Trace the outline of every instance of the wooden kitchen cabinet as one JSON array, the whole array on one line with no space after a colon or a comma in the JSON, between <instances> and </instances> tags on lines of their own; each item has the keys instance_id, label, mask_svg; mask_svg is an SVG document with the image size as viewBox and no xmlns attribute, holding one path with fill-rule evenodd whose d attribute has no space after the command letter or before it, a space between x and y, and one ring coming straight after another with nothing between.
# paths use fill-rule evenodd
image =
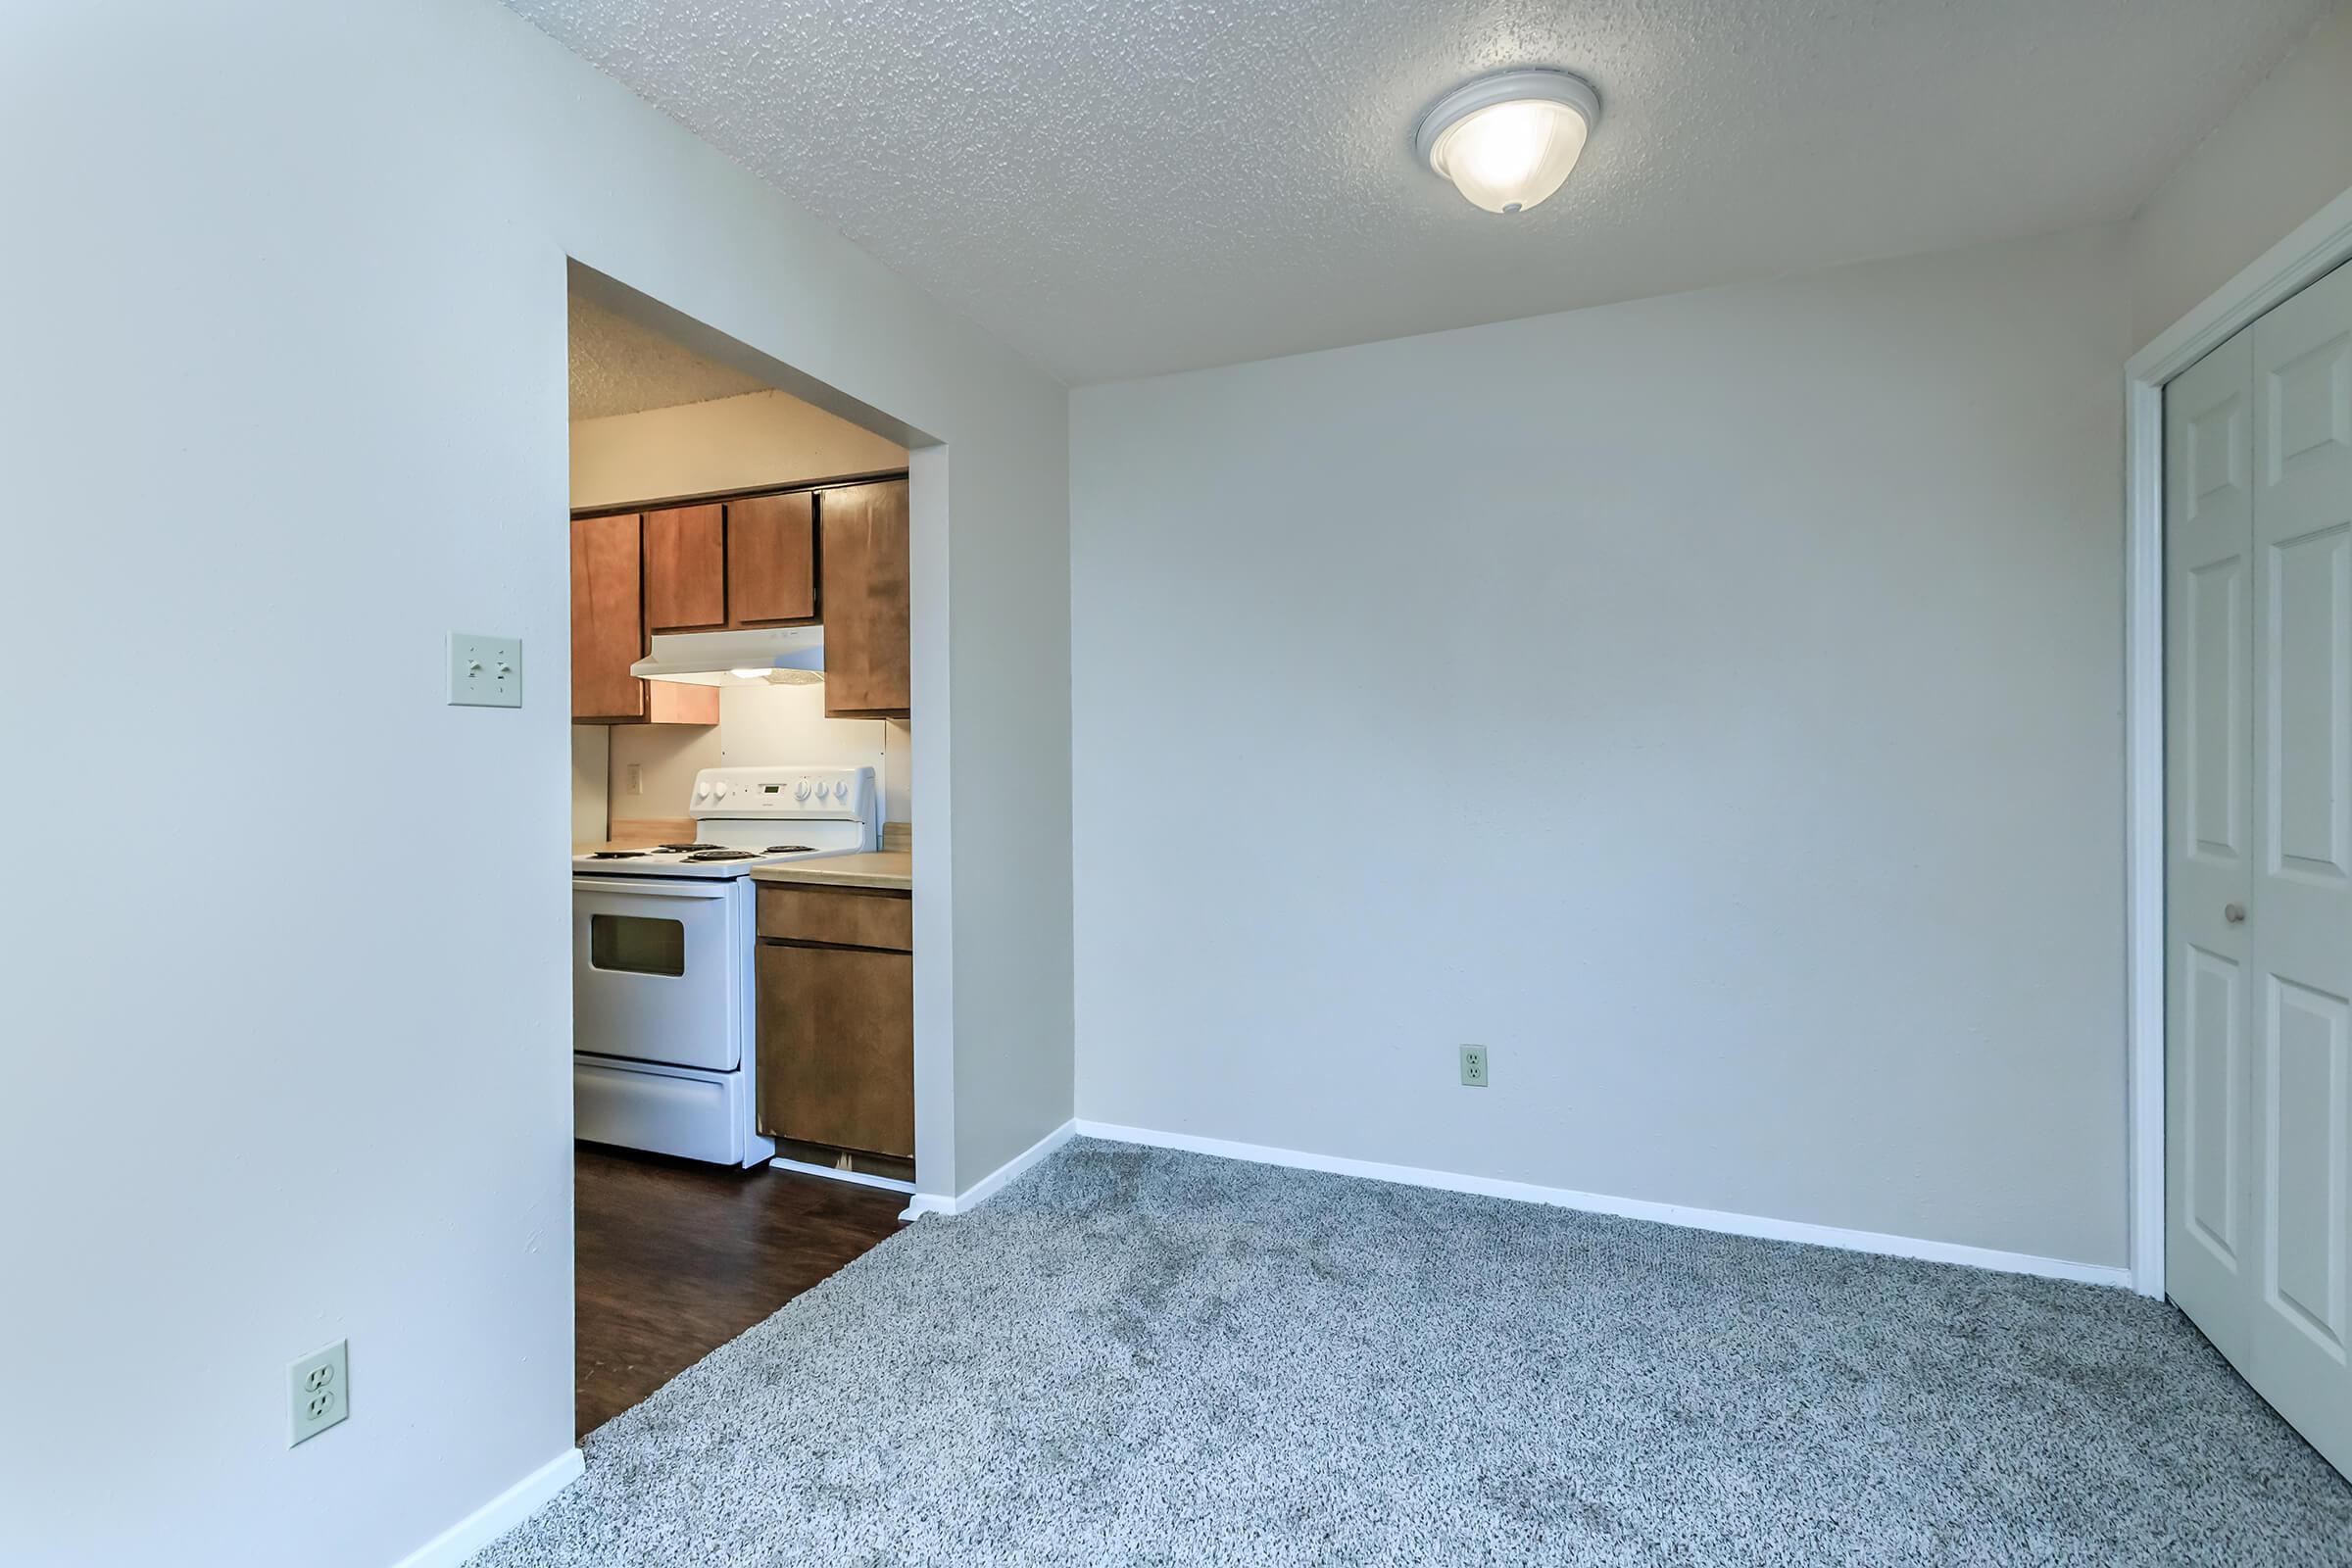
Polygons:
<instances>
[{"instance_id":1,"label":"wooden kitchen cabinet","mask_svg":"<svg viewBox=\"0 0 2352 1568\"><path fill-rule=\"evenodd\" d=\"M714 687L641 680L629 673L630 665L647 654L643 536L639 514L627 514L574 519L570 539L572 712L574 722L716 724L718 690Z\"/></svg>"},{"instance_id":2,"label":"wooden kitchen cabinet","mask_svg":"<svg viewBox=\"0 0 2352 1568\"><path fill-rule=\"evenodd\" d=\"M909 498L907 480L898 478L577 518L572 533L573 718L582 722L716 724L719 695L712 685L641 682L626 671L648 652L651 636L822 622L825 654L824 710L829 717L905 718L910 710Z\"/></svg>"},{"instance_id":3,"label":"wooden kitchen cabinet","mask_svg":"<svg viewBox=\"0 0 2352 1568\"><path fill-rule=\"evenodd\" d=\"M728 593L725 508L714 504L649 512L643 514L646 630L653 634L714 630L726 626Z\"/></svg>"},{"instance_id":4,"label":"wooden kitchen cabinet","mask_svg":"<svg viewBox=\"0 0 2352 1568\"><path fill-rule=\"evenodd\" d=\"M784 941L762 935L757 950L760 1129L769 1137L909 1160L914 1154L912 963L905 933L911 896L888 891L760 885L760 929L816 933L816 941ZM892 946L817 945L844 936Z\"/></svg>"},{"instance_id":5,"label":"wooden kitchen cabinet","mask_svg":"<svg viewBox=\"0 0 2352 1568\"><path fill-rule=\"evenodd\" d=\"M572 524L570 555L572 714L575 720L636 719L646 712L645 683L628 674L630 664L643 656L642 578L638 518L632 514L579 519Z\"/></svg>"},{"instance_id":6,"label":"wooden kitchen cabinet","mask_svg":"<svg viewBox=\"0 0 2352 1568\"><path fill-rule=\"evenodd\" d=\"M742 628L805 622L817 617L814 506L810 491L740 499L727 505L725 556L726 601L729 625Z\"/></svg>"},{"instance_id":7,"label":"wooden kitchen cabinet","mask_svg":"<svg viewBox=\"0 0 2352 1568\"><path fill-rule=\"evenodd\" d=\"M820 490L817 497L820 589L825 650L825 711L830 717L905 717L910 709L908 481L899 479Z\"/></svg>"},{"instance_id":8,"label":"wooden kitchen cabinet","mask_svg":"<svg viewBox=\"0 0 2352 1568\"><path fill-rule=\"evenodd\" d=\"M909 951L911 947L911 896L872 891L764 883L759 890L757 927L760 938L823 945Z\"/></svg>"}]
</instances>

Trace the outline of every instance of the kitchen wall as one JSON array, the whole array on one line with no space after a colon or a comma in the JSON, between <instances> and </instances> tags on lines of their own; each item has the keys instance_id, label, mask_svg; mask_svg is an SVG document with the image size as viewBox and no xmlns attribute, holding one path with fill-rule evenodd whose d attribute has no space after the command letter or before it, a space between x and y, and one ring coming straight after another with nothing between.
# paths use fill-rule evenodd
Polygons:
<instances>
[{"instance_id":1,"label":"kitchen wall","mask_svg":"<svg viewBox=\"0 0 2352 1568\"><path fill-rule=\"evenodd\" d=\"M906 449L778 390L573 421L570 426L571 498L577 509L808 483L906 468ZM610 819L682 817L689 813L693 777L701 768L727 765L816 763L876 766L883 773L885 820L912 821L912 738L907 720L827 720L819 688L742 685L722 688L720 724L712 728L658 725L574 726L611 734L602 767L574 765L574 824L596 823L600 840ZM631 767L637 768L637 791L629 791Z\"/></svg>"},{"instance_id":2,"label":"kitchen wall","mask_svg":"<svg viewBox=\"0 0 2352 1568\"><path fill-rule=\"evenodd\" d=\"M915 698L925 719L917 797L927 862L916 905L922 1180L956 1192L1069 1117L1067 401L1063 388L492 0L222 0L200 6L11 7L0 56L0 181L14 232L71 241L0 246L0 287L16 302L0 391L0 460L18 514L73 522L12 530L0 617L23 647L76 648L85 679L20 682L11 717L56 756L119 756L118 712L92 690L155 685L152 649L191 675L141 713L142 766L99 769L78 784L75 810L172 841L175 918L150 933L126 926L122 887L60 835L30 835L0 919L10 1078L0 1094L0 1191L8 1192L0 1342L15 1348L0 1423L0 1562L384 1568L516 1486L563 1475L573 1446L568 884L565 262L570 255L900 421L877 426L914 451ZM446 705L451 630L523 638L526 705L512 711ZM298 1449L286 1446L287 1363L348 1336L353 1416ZM55 779L0 768L0 806L19 823L57 815ZM93 637L93 605L136 637Z\"/></svg>"},{"instance_id":3,"label":"kitchen wall","mask_svg":"<svg viewBox=\"0 0 2352 1568\"><path fill-rule=\"evenodd\" d=\"M821 687L738 684L720 688L720 723L711 727L654 725L613 725L608 773L598 781L600 800L609 798L612 818L679 818L690 814L692 782L701 769L717 766L808 764L874 766L880 772L885 821L911 821L911 734L906 721L826 719ZM630 768L637 770L632 793Z\"/></svg>"},{"instance_id":4,"label":"kitchen wall","mask_svg":"<svg viewBox=\"0 0 2352 1568\"><path fill-rule=\"evenodd\" d=\"M2352 4L2338 7L2246 97L2142 207L2131 227L2133 347L2152 339L2328 202L2352 188Z\"/></svg>"},{"instance_id":5,"label":"kitchen wall","mask_svg":"<svg viewBox=\"0 0 2352 1568\"><path fill-rule=\"evenodd\" d=\"M778 390L576 421L571 424L571 505L576 509L630 505L644 501L797 484L906 468L906 449Z\"/></svg>"},{"instance_id":6,"label":"kitchen wall","mask_svg":"<svg viewBox=\"0 0 2352 1568\"><path fill-rule=\"evenodd\" d=\"M2106 228L1074 392L1071 406L1078 1114L1115 1124L2111 1265L2125 1260L2122 884L2120 368L2129 345L2121 233ZM1492 1088L1457 1087L1458 1044L1491 1048Z\"/></svg>"},{"instance_id":7,"label":"kitchen wall","mask_svg":"<svg viewBox=\"0 0 2352 1568\"><path fill-rule=\"evenodd\" d=\"M603 725L573 725L571 737L571 837L574 844L605 840L609 828L608 796L612 727Z\"/></svg>"}]
</instances>

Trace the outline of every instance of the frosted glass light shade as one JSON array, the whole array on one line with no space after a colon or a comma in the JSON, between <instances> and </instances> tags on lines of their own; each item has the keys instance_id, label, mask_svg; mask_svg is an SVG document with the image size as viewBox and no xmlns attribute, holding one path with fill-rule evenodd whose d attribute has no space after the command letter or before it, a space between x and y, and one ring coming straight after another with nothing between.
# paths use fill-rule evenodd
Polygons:
<instances>
[{"instance_id":1,"label":"frosted glass light shade","mask_svg":"<svg viewBox=\"0 0 2352 1568\"><path fill-rule=\"evenodd\" d=\"M1450 180L1467 200L1490 213L1514 214L1536 206L1559 189L1575 167L1598 114L1598 98L1589 84L1566 73L1529 69L1479 78L1448 94L1424 118L1415 146L1434 172Z\"/></svg>"}]
</instances>

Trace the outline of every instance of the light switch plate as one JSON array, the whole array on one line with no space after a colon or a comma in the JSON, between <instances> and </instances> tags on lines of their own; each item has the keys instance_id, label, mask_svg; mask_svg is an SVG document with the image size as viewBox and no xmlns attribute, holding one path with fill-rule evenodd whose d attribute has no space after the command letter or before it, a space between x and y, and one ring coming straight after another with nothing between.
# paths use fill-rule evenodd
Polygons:
<instances>
[{"instance_id":1,"label":"light switch plate","mask_svg":"<svg viewBox=\"0 0 2352 1568\"><path fill-rule=\"evenodd\" d=\"M340 1341L289 1365L290 1425L289 1446L297 1446L346 1419L349 1413L348 1341Z\"/></svg>"},{"instance_id":2,"label":"light switch plate","mask_svg":"<svg viewBox=\"0 0 2352 1568\"><path fill-rule=\"evenodd\" d=\"M449 635L450 670L449 705L517 708L522 705L521 640L454 632Z\"/></svg>"}]
</instances>

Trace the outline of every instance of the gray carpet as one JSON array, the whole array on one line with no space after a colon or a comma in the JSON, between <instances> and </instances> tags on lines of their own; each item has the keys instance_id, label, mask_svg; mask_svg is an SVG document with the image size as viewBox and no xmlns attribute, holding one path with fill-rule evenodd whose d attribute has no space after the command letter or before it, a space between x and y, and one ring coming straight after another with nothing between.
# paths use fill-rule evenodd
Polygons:
<instances>
[{"instance_id":1,"label":"gray carpet","mask_svg":"<svg viewBox=\"0 0 2352 1568\"><path fill-rule=\"evenodd\" d=\"M1490 1200L1081 1141L972 1215L920 1221L589 1437L586 1476L537 1519L476 1560L483 1565L1019 1564L2344 1564L2352 1560L2352 1491L2253 1395L2176 1311L2127 1293L1714 1235Z\"/></svg>"}]
</instances>

